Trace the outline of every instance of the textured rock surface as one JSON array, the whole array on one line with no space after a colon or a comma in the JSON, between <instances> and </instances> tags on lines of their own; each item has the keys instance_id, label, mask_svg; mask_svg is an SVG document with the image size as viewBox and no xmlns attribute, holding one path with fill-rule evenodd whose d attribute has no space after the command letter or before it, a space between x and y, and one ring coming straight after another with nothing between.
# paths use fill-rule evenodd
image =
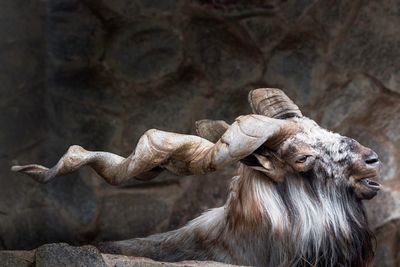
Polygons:
<instances>
[{"instance_id":1,"label":"textured rock surface","mask_svg":"<svg viewBox=\"0 0 400 267\"><path fill-rule=\"evenodd\" d=\"M0 251L0 261L3 267L27 267L34 266L35 262L35 251Z\"/></svg>"},{"instance_id":2,"label":"textured rock surface","mask_svg":"<svg viewBox=\"0 0 400 267\"><path fill-rule=\"evenodd\" d=\"M65 242L77 245L102 240L129 238L174 229L208 209L224 204L229 180L233 173L233 168L201 177L176 177L166 173L149 182L132 181L120 187L112 187L101 181L95 173L86 169L43 186L8 170L11 164L34 162L50 165L63 154L70 144L80 144L92 150L107 150L123 155L129 155L143 131L152 128L194 134L194 121L205 118L232 121L236 116L251 112L246 100L248 90L263 86L281 87L301 108L304 114L331 129L355 138L378 152L384 164L382 179L385 188L375 199L366 202L370 223L377 236L376 266L400 266L400 85L399 44L400 6L397 0L371 1L329 0L325 1L193 0L188 1L118 0L52 0L12 1L0 2L0 170L0 249L32 249L46 243ZM2 251L1 262L28 267L34 261L32 253L16 258ZM71 255L85 255L91 251L59 245ZM126 263L121 261L120 266L136 266ZM145 266L159 266L153 262Z\"/></svg>"},{"instance_id":3,"label":"textured rock surface","mask_svg":"<svg viewBox=\"0 0 400 267\"><path fill-rule=\"evenodd\" d=\"M175 263L159 262L154 261L149 259L137 257L130 257L118 255L102 254L104 260L107 266L118 267L160 267L158 266L167 267L194 267L199 266L222 267L227 267L231 266L233 267L238 265L232 265L209 261L184 261Z\"/></svg>"},{"instance_id":4,"label":"textured rock surface","mask_svg":"<svg viewBox=\"0 0 400 267\"><path fill-rule=\"evenodd\" d=\"M194 267L199 266L222 267L237 266L209 261L186 261L174 263L158 262L149 259L138 257L131 257L120 255L102 254L94 247L89 245L78 247L69 245L65 243L56 243L52 244L47 244L40 247L35 250L29 251L0 251L0 262L2 267L90 267L160 267Z\"/></svg>"},{"instance_id":5,"label":"textured rock surface","mask_svg":"<svg viewBox=\"0 0 400 267\"><path fill-rule=\"evenodd\" d=\"M102 257L100 252L93 246L74 247L67 245L69 244L61 243L59 244L50 244L44 245L40 247L36 250L35 257L35 263L37 267L64 266L84 266L107 267Z\"/></svg>"}]
</instances>

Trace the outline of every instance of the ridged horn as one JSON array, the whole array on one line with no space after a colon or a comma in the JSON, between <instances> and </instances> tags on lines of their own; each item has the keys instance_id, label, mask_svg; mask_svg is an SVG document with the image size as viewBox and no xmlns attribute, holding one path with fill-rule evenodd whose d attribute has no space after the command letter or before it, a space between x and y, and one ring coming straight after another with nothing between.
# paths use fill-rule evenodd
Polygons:
<instances>
[{"instance_id":1,"label":"ridged horn","mask_svg":"<svg viewBox=\"0 0 400 267\"><path fill-rule=\"evenodd\" d=\"M229 127L229 123L228 125L225 121L219 120L209 120L205 119L205 120L196 121L195 123L196 129L197 134L201 137L206 139L214 143L217 142Z\"/></svg>"},{"instance_id":2,"label":"ridged horn","mask_svg":"<svg viewBox=\"0 0 400 267\"><path fill-rule=\"evenodd\" d=\"M285 119L295 117L301 117L303 116L297 105L281 90L276 88L261 88L250 91L248 98L249 98L249 102L253 111L253 113L266 116L273 118L280 119Z\"/></svg>"}]
</instances>

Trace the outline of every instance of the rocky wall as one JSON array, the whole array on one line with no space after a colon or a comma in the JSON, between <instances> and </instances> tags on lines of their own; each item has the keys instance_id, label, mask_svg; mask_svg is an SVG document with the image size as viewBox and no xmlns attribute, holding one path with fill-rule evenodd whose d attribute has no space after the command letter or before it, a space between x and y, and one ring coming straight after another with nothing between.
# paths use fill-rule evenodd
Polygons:
<instances>
[{"instance_id":1,"label":"rocky wall","mask_svg":"<svg viewBox=\"0 0 400 267\"><path fill-rule=\"evenodd\" d=\"M11 164L36 162L52 166L71 144L79 144L91 150L104 150L127 156L133 149L138 139L147 129L154 128L183 133L194 133L194 121L205 118L231 120L239 115L251 112L246 100L249 89L268 86L282 88L300 107L304 113L324 126L354 138L378 152L385 166L381 181L386 188L374 199L366 203L371 225L377 235L376 266L400 266L400 2L395 0L371 1L352 0L289 0L285 1L233 0L5 0L0 2L0 160L0 249L32 249L46 243L65 242L76 245L94 241L129 238L176 228L211 207L221 206L225 201L229 179L233 174L233 168L200 177L175 177L166 173L151 182L133 181L118 187L107 185L91 170L86 169L72 175L61 177L46 185L37 184L24 176L10 173Z\"/></svg>"}]
</instances>

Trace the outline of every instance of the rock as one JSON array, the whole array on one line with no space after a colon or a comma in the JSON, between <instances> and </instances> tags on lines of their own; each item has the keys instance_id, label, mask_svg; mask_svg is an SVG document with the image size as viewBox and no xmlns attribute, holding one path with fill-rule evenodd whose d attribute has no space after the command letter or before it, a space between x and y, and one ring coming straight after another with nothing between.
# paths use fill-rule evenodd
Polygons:
<instances>
[{"instance_id":1,"label":"rock","mask_svg":"<svg viewBox=\"0 0 400 267\"><path fill-rule=\"evenodd\" d=\"M43 1L4 1L0 3L0 63L0 105L2 111L0 117L0 128L5 130L0 131L0 168L2 172L0 179L0 249L14 249L18 247L26 249L44 242L45 238L39 234L39 226L32 221L43 223L43 213L33 207L33 198L39 196L43 199L43 192L40 187L34 187L32 181L25 179L19 179L17 175L10 173L10 165L34 160L43 156L43 150L40 145L46 134L46 110L43 104L44 86L46 78L45 71L45 6ZM0 266L30 266L30 261L23 258L19 259L10 254L2 252L0 256ZM27 228L36 229L28 232Z\"/></svg>"},{"instance_id":2,"label":"rock","mask_svg":"<svg viewBox=\"0 0 400 267\"><path fill-rule=\"evenodd\" d=\"M133 104L132 108L128 108L127 121L126 127L124 133L125 148L129 148L129 153L140 137L147 129L155 128L171 132L186 133L194 132L194 122L204 118L206 110L213 104L208 100L209 84L203 77L199 77L194 73L189 72L178 78L180 80L172 84L164 84L158 87L152 88L144 88L131 93L131 95L126 97L125 101ZM151 104L148 103L151 98Z\"/></svg>"},{"instance_id":3,"label":"rock","mask_svg":"<svg viewBox=\"0 0 400 267\"><path fill-rule=\"evenodd\" d=\"M386 224L396 220L400 220L400 180L393 180L391 181L387 181L383 183L384 189L375 198L368 202L364 202L367 208L367 212L369 219L369 223L372 229L378 229ZM400 243L400 237L399 240Z\"/></svg>"},{"instance_id":4,"label":"rock","mask_svg":"<svg viewBox=\"0 0 400 267\"><path fill-rule=\"evenodd\" d=\"M29 267L34 266L35 260L35 252L33 251L0 251L0 261L2 266L5 267Z\"/></svg>"},{"instance_id":5,"label":"rock","mask_svg":"<svg viewBox=\"0 0 400 267\"><path fill-rule=\"evenodd\" d=\"M26 44L32 41L39 41L40 43L44 43L42 38L43 34L45 19L45 6L43 2L36 0L27 2L23 0L16 0L14 1L5 1L0 4L0 17L1 21L0 26L0 34L2 37L0 43L5 44L14 44L18 43L20 44L24 43Z\"/></svg>"},{"instance_id":6,"label":"rock","mask_svg":"<svg viewBox=\"0 0 400 267\"><path fill-rule=\"evenodd\" d=\"M43 150L40 145L45 136L45 111L39 96L36 91L27 91L18 95L18 97L2 103L2 112L0 116L0 127L9 130L0 132L0 168L4 174L0 178L0 248L17 249L22 247L26 249L38 244L36 242L43 242L41 236L36 234L39 230L37 225L31 222L43 219L37 209L33 213L31 209L37 202L31 201L36 198L44 200L44 196L42 188L36 186L34 182L14 174L9 171L12 164L31 162L33 159L43 158ZM37 229L24 236L28 225Z\"/></svg>"},{"instance_id":7,"label":"rock","mask_svg":"<svg viewBox=\"0 0 400 267\"><path fill-rule=\"evenodd\" d=\"M211 119L216 120L223 120L230 124L239 116L244 114L248 114L252 113L250 106L247 100L249 90L256 88L253 86L243 86L245 87L235 89L231 89L233 93L227 94L225 90L217 89L213 93L212 97L207 98L209 106L206 110L206 114L203 118ZM262 85L257 85L256 87L262 87Z\"/></svg>"},{"instance_id":8,"label":"rock","mask_svg":"<svg viewBox=\"0 0 400 267\"><path fill-rule=\"evenodd\" d=\"M78 237L76 234L76 227L74 230L74 222L53 206L50 208L29 208L25 203L25 209L18 213L11 212L5 215L2 215L1 226L1 236L4 243L4 247L8 249L14 249L22 247L32 249L44 243L62 241L64 240L74 242ZM35 231L30 230L34 227Z\"/></svg>"},{"instance_id":9,"label":"rock","mask_svg":"<svg viewBox=\"0 0 400 267\"><path fill-rule=\"evenodd\" d=\"M284 20L280 17L274 17L250 17L239 22L249 33L252 38L256 42L258 47L260 47L264 55L265 56L269 56L272 49L276 47L285 36L288 30L288 26L286 25Z\"/></svg>"},{"instance_id":10,"label":"rock","mask_svg":"<svg viewBox=\"0 0 400 267\"><path fill-rule=\"evenodd\" d=\"M197 18L192 20L185 30L185 40L188 44L189 51L189 55L196 67L200 68L207 76L210 80L214 81L218 90L229 87L238 88L248 83L257 81L261 78L262 70L262 57L259 52L258 48L254 46L249 37L245 35L237 25L229 25L217 20L201 18Z\"/></svg>"},{"instance_id":11,"label":"rock","mask_svg":"<svg viewBox=\"0 0 400 267\"><path fill-rule=\"evenodd\" d=\"M119 115L123 112L123 108L120 95L111 89L110 85L100 82L90 82L90 74L83 72L76 75L71 74L68 78L62 77L57 77L57 82L52 82L51 86L48 90L49 94L47 106L49 113L48 121L51 125L50 129L53 135L59 138L56 142L62 142L54 144L61 150L57 153L63 154L70 144L80 144L88 149L95 150L99 150L109 146L109 142L119 127ZM46 142L51 146L50 142ZM51 151L54 148L50 147Z\"/></svg>"},{"instance_id":12,"label":"rock","mask_svg":"<svg viewBox=\"0 0 400 267\"><path fill-rule=\"evenodd\" d=\"M171 25L164 22L158 22L154 20L136 21L128 26L122 31L118 35L113 42L106 55L106 62L115 73L124 80L138 83L142 83L156 80L175 72L183 61L183 55L181 39L182 39L180 32Z\"/></svg>"},{"instance_id":13,"label":"rock","mask_svg":"<svg viewBox=\"0 0 400 267\"><path fill-rule=\"evenodd\" d=\"M373 82L370 78L363 75L357 75L349 80L344 86L333 91L327 97L323 99L320 105L324 107L324 115L320 122L322 126L331 129L336 129L345 119L360 116L364 116L369 109L371 103L373 103L380 92L379 86Z\"/></svg>"},{"instance_id":14,"label":"rock","mask_svg":"<svg viewBox=\"0 0 400 267\"><path fill-rule=\"evenodd\" d=\"M12 155L29 147L33 147L41 141L46 133L46 111L42 104L43 99L39 96L44 93L44 90L39 88L28 88L21 91L16 95L17 96L5 98L2 104L2 108L3 112L0 115L0 127L9 130L0 132L0 157L4 157Z\"/></svg>"},{"instance_id":15,"label":"rock","mask_svg":"<svg viewBox=\"0 0 400 267\"><path fill-rule=\"evenodd\" d=\"M138 16L151 16L153 17L159 15L169 15L173 14L178 11L181 5L181 1L171 0L158 1L154 0L136 0L132 1L126 0L116 0L112 1L103 1L104 6L105 6L120 16L127 20L131 20Z\"/></svg>"},{"instance_id":16,"label":"rock","mask_svg":"<svg viewBox=\"0 0 400 267\"><path fill-rule=\"evenodd\" d=\"M8 188L8 191L2 191L1 197L0 214L0 226L1 246L8 249L17 249L22 247L31 249L45 243L65 241L75 243L85 237L86 228L94 219L96 215L97 203L93 197L93 188L88 187L79 176L69 176L59 179L50 185L40 185L29 179L14 174L1 181L2 188ZM5 168L9 169L8 163ZM32 158L27 162L32 162Z\"/></svg>"},{"instance_id":17,"label":"rock","mask_svg":"<svg viewBox=\"0 0 400 267\"><path fill-rule=\"evenodd\" d=\"M370 125L375 130L380 132L397 147L400 142L400 137L398 134L400 131L400 124L398 123L400 119L400 105L399 96L395 94L388 93L386 92L379 95L379 97L376 97L374 103L367 106L367 111L364 115L363 119L365 120L366 125Z\"/></svg>"},{"instance_id":18,"label":"rock","mask_svg":"<svg viewBox=\"0 0 400 267\"><path fill-rule=\"evenodd\" d=\"M292 26L296 27L296 23L299 23L299 20L301 20L317 1L311 0L299 0L301 1L294 0L291 0L287 1L278 1L280 5L280 13L282 13L282 15L291 25Z\"/></svg>"},{"instance_id":19,"label":"rock","mask_svg":"<svg viewBox=\"0 0 400 267\"><path fill-rule=\"evenodd\" d=\"M304 110L311 104L316 92L312 86L313 72L314 65L317 59L315 52L312 47L304 46L293 50L285 48L274 53L269 60L268 66L263 78L263 80L268 87L283 88L286 94L293 99L296 99L296 103Z\"/></svg>"},{"instance_id":20,"label":"rock","mask_svg":"<svg viewBox=\"0 0 400 267\"><path fill-rule=\"evenodd\" d=\"M280 19L283 19L288 29L288 35L298 35L299 39L296 43L306 40L310 42L310 40L319 42L318 48L316 50L323 53L329 57L332 48L336 47L337 43L343 40L344 35L348 30L349 26L355 19L362 4L358 1L336 0L328 0L323 2L308 0L302 1L282 1L280 12ZM283 42L283 44L290 43L290 39ZM335 57L331 59L335 62Z\"/></svg>"},{"instance_id":21,"label":"rock","mask_svg":"<svg viewBox=\"0 0 400 267\"><path fill-rule=\"evenodd\" d=\"M370 74L380 81L386 87L396 92L400 92L400 62L396 59L400 57L400 52L397 48L400 44L400 30L397 26L400 22L398 2L393 0L388 0L384 1L370 1L361 5L352 25L348 26L348 34L342 37L340 42L334 51L335 64L352 72L357 71Z\"/></svg>"},{"instance_id":22,"label":"rock","mask_svg":"<svg viewBox=\"0 0 400 267\"><path fill-rule=\"evenodd\" d=\"M388 222L375 230L377 239L377 249L374 262L374 266L385 267L400 266L400 257L399 253L400 249L400 219L396 219Z\"/></svg>"},{"instance_id":23,"label":"rock","mask_svg":"<svg viewBox=\"0 0 400 267\"><path fill-rule=\"evenodd\" d=\"M25 96L34 92L38 95L43 93L43 84L46 79L45 66L43 58L45 57L44 44L39 41L35 40L25 42L19 41L8 43L0 41L0 60L2 63L0 66L0 80L2 81L2 85L0 88L0 96L3 101L7 99L10 101L28 101L30 100L17 99ZM10 94L9 89L12 88L14 94Z\"/></svg>"},{"instance_id":24,"label":"rock","mask_svg":"<svg viewBox=\"0 0 400 267\"><path fill-rule=\"evenodd\" d=\"M58 244L50 244L44 245L38 248L36 252L36 267L68 267L72 266L81 267L91 266L96 267L105 267L107 266L104 261L100 252L93 246L73 247L63 243Z\"/></svg>"},{"instance_id":25,"label":"rock","mask_svg":"<svg viewBox=\"0 0 400 267\"><path fill-rule=\"evenodd\" d=\"M67 69L81 68L92 65L98 61L100 57L104 52L104 31L101 23L97 17L80 1L75 0L71 1L61 0L55 0L48 3L48 13L47 33L49 57L52 67Z\"/></svg>"},{"instance_id":26,"label":"rock","mask_svg":"<svg viewBox=\"0 0 400 267\"><path fill-rule=\"evenodd\" d=\"M0 42L0 95L2 112L0 116L0 128L9 130L0 132L0 158L7 157L36 143L43 137L45 125L45 109L43 105L43 96L44 92L43 88L45 79L45 34L43 30L44 24L44 6L42 2L38 1L30 1L29 3L17 0L18 1L4 2L0 3L0 33L1 37Z\"/></svg>"},{"instance_id":27,"label":"rock","mask_svg":"<svg viewBox=\"0 0 400 267\"><path fill-rule=\"evenodd\" d=\"M271 15L275 13L277 8L277 4L269 1L247 0L239 0L235 1L229 0L194 0L193 3L197 4L198 7L202 7L206 10L227 18L232 18L239 19L245 17L260 16L264 15L266 16Z\"/></svg>"},{"instance_id":28,"label":"rock","mask_svg":"<svg viewBox=\"0 0 400 267\"><path fill-rule=\"evenodd\" d=\"M102 254L105 261L108 266L123 267L156 267L160 266L165 267L192 267L201 266L218 267L222 267L237 266L233 265L216 262L210 261L185 261L173 263L167 262L159 262L151 260L146 258L136 257L131 257L119 255L106 254Z\"/></svg>"},{"instance_id":29,"label":"rock","mask_svg":"<svg viewBox=\"0 0 400 267\"><path fill-rule=\"evenodd\" d=\"M365 202L370 226L373 230L376 237L377 243L374 266L399 266L400 262L400 255L399 257L400 246L400 180L394 179L383 182L384 189L373 199Z\"/></svg>"},{"instance_id":30,"label":"rock","mask_svg":"<svg viewBox=\"0 0 400 267\"><path fill-rule=\"evenodd\" d=\"M222 267L233 267L238 265L233 265L210 261L185 261L173 263L169 262L159 262L147 258L108 254L101 254L95 247L87 245L88 246L74 247L64 243L55 243L44 245L35 250L29 251L0 251L0 258L1 266L8 267L66 267L78 266L103 267L155 267L159 266L166 267L195 267L199 266Z\"/></svg>"},{"instance_id":31,"label":"rock","mask_svg":"<svg viewBox=\"0 0 400 267\"><path fill-rule=\"evenodd\" d=\"M387 181L383 182L384 190L378 194L375 198L370 201L365 203L367 208L367 212L370 224L376 237L377 245L375 255L375 262L374 266L385 266L383 267L399 266L400 262L400 258L399 254L400 248L400 180L395 180Z\"/></svg>"},{"instance_id":32,"label":"rock","mask_svg":"<svg viewBox=\"0 0 400 267\"><path fill-rule=\"evenodd\" d=\"M149 190L139 189L132 190L126 189L113 191L109 189L103 190L103 196L99 199L100 204L97 221L97 232L98 230L97 240L120 240L135 237L144 236L158 232L166 231L166 225L171 215L172 206L182 193L178 187L173 185L168 185L157 189L155 188Z\"/></svg>"}]
</instances>

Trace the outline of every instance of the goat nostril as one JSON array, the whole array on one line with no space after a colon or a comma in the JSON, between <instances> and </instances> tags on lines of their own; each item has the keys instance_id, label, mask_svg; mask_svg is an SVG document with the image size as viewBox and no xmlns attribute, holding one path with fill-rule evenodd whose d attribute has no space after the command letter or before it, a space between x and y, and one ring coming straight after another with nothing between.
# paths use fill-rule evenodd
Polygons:
<instances>
[{"instance_id":1,"label":"goat nostril","mask_svg":"<svg viewBox=\"0 0 400 267\"><path fill-rule=\"evenodd\" d=\"M368 184L372 186L376 186L378 187L381 185L373 181L368 181Z\"/></svg>"},{"instance_id":2,"label":"goat nostril","mask_svg":"<svg viewBox=\"0 0 400 267\"><path fill-rule=\"evenodd\" d=\"M376 157L372 157L374 158L370 158L366 160L365 159L365 163L369 164L373 164L379 162L379 159Z\"/></svg>"}]
</instances>

